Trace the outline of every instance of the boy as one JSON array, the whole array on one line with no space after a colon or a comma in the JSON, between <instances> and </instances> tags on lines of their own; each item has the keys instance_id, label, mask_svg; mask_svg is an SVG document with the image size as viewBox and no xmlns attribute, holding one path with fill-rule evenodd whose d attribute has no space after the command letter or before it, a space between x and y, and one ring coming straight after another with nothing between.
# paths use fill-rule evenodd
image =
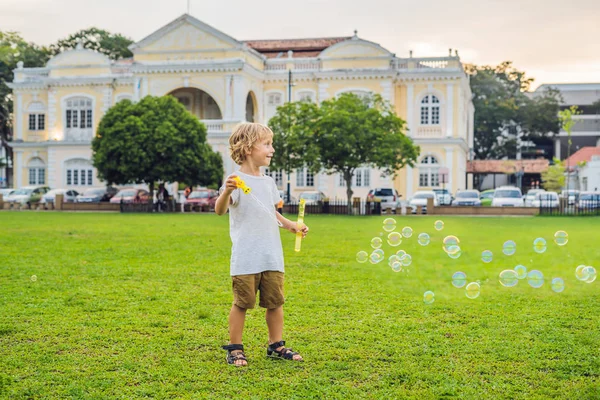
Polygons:
<instances>
[{"instance_id":1,"label":"boy","mask_svg":"<svg viewBox=\"0 0 600 400\"><path fill-rule=\"evenodd\" d=\"M280 199L276 185L272 178L261 174L260 167L269 166L274 150L272 145L273 133L267 126L255 123L242 123L235 128L229 140L231 157L240 167L239 171L228 177L216 202L215 211L218 215L224 215L229 207L230 215L230 235L232 242L231 271L234 300L229 316L229 345L223 347L227 352L227 363L237 366L247 366L247 361L243 350L242 339L246 310L255 306L256 294L260 290L259 306L266 308L266 319L269 335L268 356L297 361L303 360L299 354L286 347L282 339L284 294L283 293L284 271L283 253L278 225L296 235L297 225L274 210ZM251 190L251 194L244 194L237 187L236 176L240 177ZM308 231L308 227L303 225L300 230L305 237Z\"/></svg>"}]
</instances>

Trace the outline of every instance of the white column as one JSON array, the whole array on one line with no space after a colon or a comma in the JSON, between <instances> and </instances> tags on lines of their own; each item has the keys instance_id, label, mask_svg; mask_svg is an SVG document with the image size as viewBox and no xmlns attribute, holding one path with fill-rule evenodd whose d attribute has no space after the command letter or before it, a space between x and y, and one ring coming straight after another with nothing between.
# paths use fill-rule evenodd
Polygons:
<instances>
[{"instance_id":1,"label":"white column","mask_svg":"<svg viewBox=\"0 0 600 400\"><path fill-rule=\"evenodd\" d=\"M15 138L17 140L23 140L23 114L22 97L22 93L15 93L15 107L16 111L15 132L16 133Z\"/></svg>"},{"instance_id":2,"label":"white column","mask_svg":"<svg viewBox=\"0 0 600 400\"><path fill-rule=\"evenodd\" d=\"M51 145L48 148L48 186L51 188L62 187L62 180L57 178L58 174L62 174L61 170L56 168L56 148Z\"/></svg>"},{"instance_id":3,"label":"white column","mask_svg":"<svg viewBox=\"0 0 600 400\"><path fill-rule=\"evenodd\" d=\"M452 179L454 168L454 164L453 153L454 149L450 147L445 147L446 155L446 166L448 169L448 181L446 184L446 189L451 193L453 193L453 179Z\"/></svg>"},{"instance_id":4,"label":"white column","mask_svg":"<svg viewBox=\"0 0 600 400\"><path fill-rule=\"evenodd\" d=\"M413 182L413 168L409 166L406 166L406 198L403 200L407 201L412 196L414 183Z\"/></svg>"},{"instance_id":5,"label":"white column","mask_svg":"<svg viewBox=\"0 0 600 400\"><path fill-rule=\"evenodd\" d=\"M14 151L15 155L15 160L13 166L15 177L14 187L15 189L19 188L23 186L22 180L23 166L23 151L21 150L16 150Z\"/></svg>"},{"instance_id":6,"label":"white column","mask_svg":"<svg viewBox=\"0 0 600 400\"><path fill-rule=\"evenodd\" d=\"M140 100L141 90L141 77L135 77L134 82L134 87L133 102L137 102Z\"/></svg>"},{"instance_id":7,"label":"white column","mask_svg":"<svg viewBox=\"0 0 600 400\"><path fill-rule=\"evenodd\" d=\"M225 81L225 109L223 113L224 119L229 120L233 119L233 96L234 80L232 75L227 75L224 77Z\"/></svg>"},{"instance_id":8,"label":"white column","mask_svg":"<svg viewBox=\"0 0 600 400\"><path fill-rule=\"evenodd\" d=\"M560 138L558 137L556 138L555 139L555 144L554 142L555 148L555 158L559 159L560 161L561 153L561 147ZM600 145L600 140L599 138L599 144L597 145Z\"/></svg>"},{"instance_id":9,"label":"white column","mask_svg":"<svg viewBox=\"0 0 600 400\"><path fill-rule=\"evenodd\" d=\"M453 103L454 93L453 89L454 85L453 83L447 83L447 89L446 114L446 137L453 137L453 122L454 108Z\"/></svg>"},{"instance_id":10,"label":"white column","mask_svg":"<svg viewBox=\"0 0 600 400\"><path fill-rule=\"evenodd\" d=\"M390 102L393 106L394 102L394 97L393 84L391 80L387 80L380 83L382 89L381 94L382 98L387 101Z\"/></svg>"},{"instance_id":11,"label":"white column","mask_svg":"<svg viewBox=\"0 0 600 400\"><path fill-rule=\"evenodd\" d=\"M102 111L104 115L112 105L113 90L111 86L105 87L102 92L103 96Z\"/></svg>"},{"instance_id":12,"label":"white column","mask_svg":"<svg viewBox=\"0 0 600 400\"><path fill-rule=\"evenodd\" d=\"M327 89L329 88L329 83L319 82L318 85L318 99L317 99L319 103L324 101L328 99L329 97Z\"/></svg>"},{"instance_id":13,"label":"white column","mask_svg":"<svg viewBox=\"0 0 600 400\"><path fill-rule=\"evenodd\" d=\"M408 133L407 131L409 137L413 137L415 132L414 131L414 84L410 83L407 83L407 100L406 98L407 106L407 125ZM411 190L412 192L412 185Z\"/></svg>"},{"instance_id":14,"label":"white column","mask_svg":"<svg viewBox=\"0 0 600 400\"><path fill-rule=\"evenodd\" d=\"M245 112L246 98L245 83L242 76L236 75L233 78L233 119L237 121L241 121L245 120Z\"/></svg>"},{"instance_id":15,"label":"white column","mask_svg":"<svg viewBox=\"0 0 600 400\"><path fill-rule=\"evenodd\" d=\"M57 137L64 139L64 135L60 134L57 135L55 131L58 118L57 111L57 107L56 90L53 88L49 88L48 93L48 125L47 129L48 135L48 140L53 140Z\"/></svg>"}]
</instances>

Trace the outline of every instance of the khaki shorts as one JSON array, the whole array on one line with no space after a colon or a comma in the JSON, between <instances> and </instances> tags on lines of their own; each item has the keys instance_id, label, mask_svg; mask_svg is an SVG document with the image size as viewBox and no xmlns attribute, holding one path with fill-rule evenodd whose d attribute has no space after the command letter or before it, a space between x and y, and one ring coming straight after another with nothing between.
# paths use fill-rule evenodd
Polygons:
<instances>
[{"instance_id":1,"label":"khaki shorts","mask_svg":"<svg viewBox=\"0 0 600 400\"><path fill-rule=\"evenodd\" d=\"M256 301L256 294L260 290L260 297L259 306L264 308L271 309L278 308L284 304L284 294L283 290L284 282L284 273L277 271L265 271L261 273L244 275L232 276L232 285L234 296L234 304L243 309L254 308Z\"/></svg>"}]
</instances>

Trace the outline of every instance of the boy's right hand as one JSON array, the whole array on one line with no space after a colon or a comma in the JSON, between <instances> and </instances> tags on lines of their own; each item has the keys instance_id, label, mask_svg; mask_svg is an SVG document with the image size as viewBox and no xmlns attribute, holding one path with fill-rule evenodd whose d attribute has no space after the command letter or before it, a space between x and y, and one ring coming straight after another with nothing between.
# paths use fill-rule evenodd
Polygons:
<instances>
[{"instance_id":1,"label":"boy's right hand","mask_svg":"<svg viewBox=\"0 0 600 400\"><path fill-rule=\"evenodd\" d=\"M234 190L238 188L238 183L235 179L237 176L233 174L229 176L228 177L225 183L225 188L224 193L230 195Z\"/></svg>"}]
</instances>

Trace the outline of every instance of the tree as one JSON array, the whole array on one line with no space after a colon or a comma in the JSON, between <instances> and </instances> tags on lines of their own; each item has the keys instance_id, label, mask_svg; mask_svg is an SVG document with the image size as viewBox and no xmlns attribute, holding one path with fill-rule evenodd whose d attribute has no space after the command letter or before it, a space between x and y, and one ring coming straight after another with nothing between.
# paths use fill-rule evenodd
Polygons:
<instances>
[{"instance_id":1,"label":"tree","mask_svg":"<svg viewBox=\"0 0 600 400\"><path fill-rule=\"evenodd\" d=\"M108 110L101 120L97 130L97 136L92 140L93 162L98 171L98 176L110 184L147 183L152 197L155 182L185 182L191 185L214 185L219 183L224 173L221 156L213 151L206 141L206 127L172 96L158 97L148 96L135 104L127 100L121 101Z\"/></svg>"},{"instance_id":2,"label":"tree","mask_svg":"<svg viewBox=\"0 0 600 400\"><path fill-rule=\"evenodd\" d=\"M524 92L528 90L534 79L525 77L525 73L514 68L511 62L504 62L495 67L489 66L467 66L466 71L470 76L470 81L475 111L475 138L475 157L479 159L517 158L520 151L520 142L525 141L532 141L538 143L548 140L561 129L558 117L560 94L557 90L549 89L544 92L533 97L527 96Z\"/></svg>"},{"instance_id":3,"label":"tree","mask_svg":"<svg viewBox=\"0 0 600 400\"><path fill-rule=\"evenodd\" d=\"M404 133L404 121L395 115L393 108L378 95L359 96L349 93L345 93L336 98L324 101L320 107L308 103L304 104L289 105L278 109L277 114L270 122L276 136L274 142L290 139L287 143L285 149L289 154L289 161L287 165L304 165L314 172L324 171L329 174L338 173L342 175L347 187L348 211L352 212L352 179L357 168L370 166L382 169L385 174L392 175L406 165L414 165L420 151ZM297 124L288 129L289 134L285 137L280 135L281 128L288 117ZM277 165L285 165L285 161Z\"/></svg>"},{"instance_id":4,"label":"tree","mask_svg":"<svg viewBox=\"0 0 600 400\"><path fill-rule=\"evenodd\" d=\"M81 42L84 48L97 51L104 54L114 60L132 57L133 55L128 48L134 41L120 34L115 34L93 27L88 29L78 31L65 39L58 40L58 42L50 46L51 55L56 55L64 51L75 48Z\"/></svg>"},{"instance_id":5,"label":"tree","mask_svg":"<svg viewBox=\"0 0 600 400\"><path fill-rule=\"evenodd\" d=\"M559 112L559 119L563 129L567 132L568 137L567 156L567 162L566 171L568 176L567 183L567 190L569 190L570 178L571 171L570 160L572 141L572 129L575 124L579 122L578 120L574 120L573 116L581 114L581 112L577 106L572 106Z\"/></svg>"},{"instance_id":6,"label":"tree","mask_svg":"<svg viewBox=\"0 0 600 400\"><path fill-rule=\"evenodd\" d=\"M554 164L549 167L546 171L542 172L542 184L543 188L549 191L559 192L564 187L565 181L565 167L563 162L555 158L554 160Z\"/></svg>"},{"instance_id":7,"label":"tree","mask_svg":"<svg viewBox=\"0 0 600 400\"><path fill-rule=\"evenodd\" d=\"M5 147L8 158L12 158L12 148L8 146L8 142L12 139L12 120L13 105L11 89L7 86L7 82L13 82L13 70L17 68L17 62L22 61L25 67L40 67L44 66L50 56L48 49L26 42L17 32L4 32L0 31L0 146Z\"/></svg>"}]
</instances>

